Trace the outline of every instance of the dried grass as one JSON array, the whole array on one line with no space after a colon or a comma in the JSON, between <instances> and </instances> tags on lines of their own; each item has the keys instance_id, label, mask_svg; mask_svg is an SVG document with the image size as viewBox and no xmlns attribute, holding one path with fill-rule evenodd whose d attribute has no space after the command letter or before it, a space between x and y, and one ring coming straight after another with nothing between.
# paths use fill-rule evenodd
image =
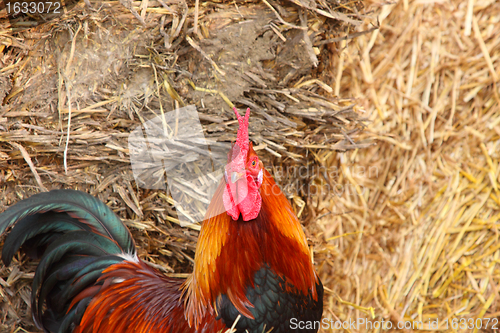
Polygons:
<instances>
[{"instance_id":1,"label":"dried grass","mask_svg":"<svg viewBox=\"0 0 500 333\"><path fill-rule=\"evenodd\" d=\"M340 170L337 183L343 185L345 190L340 197L319 201L319 214L323 214L312 232L318 239L315 258L328 291L326 316L343 320L371 317L369 311L358 307L373 308L375 315L373 321L390 320L395 329L397 321L422 322L424 330L432 332L493 332L491 320L488 328L477 328L452 327L452 320L488 318L498 319L500 315L499 288L499 266L500 244L498 225L500 214L499 169L500 153L500 118L499 99L500 39L497 28L500 3L493 1L403 1L382 6L378 12L380 29L356 39L345 49L340 96L352 96L362 101L371 121L367 135L374 134L378 145L348 154L334 154L323 161L330 170ZM350 332L374 332L379 330L363 327ZM429 327L429 321L439 320L439 328ZM422 330L413 328L391 330L415 332ZM346 306L340 300L351 302L357 306Z\"/></svg>"}]
</instances>

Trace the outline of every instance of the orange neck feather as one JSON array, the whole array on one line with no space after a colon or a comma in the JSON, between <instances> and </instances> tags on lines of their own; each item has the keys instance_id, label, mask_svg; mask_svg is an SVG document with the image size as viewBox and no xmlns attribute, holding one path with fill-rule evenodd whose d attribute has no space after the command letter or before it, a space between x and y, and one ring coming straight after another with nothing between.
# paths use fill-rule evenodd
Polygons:
<instances>
[{"instance_id":1,"label":"orange neck feather","mask_svg":"<svg viewBox=\"0 0 500 333\"><path fill-rule=\"evenodd\" d=\"M290 204L269 173L264 168L264 178L260 190L262 198L262 208L257 218L246 222L241 219L234 221L224 210L222 195L225 184L224 179L219 186L207 211L207 216L214 216L204 221L196 249L194 272L185 286L186 317L190 323L194 322L196 327L207 310L213 312L220 294L226 294L234 305L244 316L253 317L246 307L251 305L245 295L247 286L253 286L253 274L267 263L278 275L286 277L288 282L305 295L310 292L315 300L317 299L316 286L317 278L310 258L310 254L305 235L299 222Z\"/></svg>"}]
</instances>

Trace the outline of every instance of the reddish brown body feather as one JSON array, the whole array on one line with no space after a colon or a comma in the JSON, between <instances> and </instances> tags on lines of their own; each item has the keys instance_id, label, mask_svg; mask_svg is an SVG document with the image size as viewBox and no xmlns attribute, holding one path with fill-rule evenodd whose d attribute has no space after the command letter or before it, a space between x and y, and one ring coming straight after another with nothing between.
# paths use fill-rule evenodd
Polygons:
<instances>
[{"instance_id":1,"label":"reddish brown body feather","mask_svg":"<svg viewBox=\"0 0 500 333\"><path fill-rule=\"evenodd\" d=\"M252 306L245 295L247 286L253 286L253 277L256 271L267 263L278 275L286 277L288 282L305 295L311 293L314 299L317 300L316 287L317 278L310 257L306 239L301 226L288 201L268 172L264 168L264 178L260 190L262 197L262 208L257 218L247 222L242 220L234 221L225 212L215 216L210 212L220 210L222 193L225 185L224 180L214 196L208 210L209 216L214 216L205 221L198 241L193 277L186 286L187 305L186 314L190 322L201 324L205 315L216 312L216 304L221 293L227 295L239 312L251 319L253 317L247 308ZM293 259L286 255L293 252Z\"/></svg>"},{"instance_id":2,"label":"reddish brown body feather","mask_svg":"<svg viewBox=\"0 0 500 333\"><path fill-rule=\"evenodd\" d=\"M94 295L87 308L80 324L73 333L107 332L118 333L134 332L139 333L196 332L195 328L189 326L184 314L184 304L180 301L182 283L186 280L166 277L141 261L135 262L126 261L111 266L104 271L103 275L99 280L104 282L100 288L92 291ZM213 333L224 331L225 327L224 323L208 313L201 321L198 332ZM78 295L72 303L76 303L80 297L90 296L88 289L85 295ZM116 279L122 282L116 283L112 281Z\"/></svg>"}]
</instances>

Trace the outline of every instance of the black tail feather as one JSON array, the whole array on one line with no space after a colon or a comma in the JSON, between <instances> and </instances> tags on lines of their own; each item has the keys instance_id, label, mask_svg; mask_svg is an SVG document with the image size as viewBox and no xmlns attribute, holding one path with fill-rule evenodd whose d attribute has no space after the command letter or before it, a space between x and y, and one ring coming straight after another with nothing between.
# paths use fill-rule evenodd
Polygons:
<instances>
[{"instance_id":1,"label":"black tail feather","mask_svg":"<svg viewBox=\"0 0 500 333\"><path fill-rule=\"evenodd\" d=\"M16 252L21 248L32 257L41 258L33 282L31 299L33 318L38 327L51 332L70 332L81 319L91 297L82 298L69 310L70 304L76 296L87 288L94 286L104 270L112 265L136 256L135 244L129 231L111 209L97 199L83 192L70 190L56 190L35 195L12 206L0 215L0 237L9 226L14 226L6 238L2 252L2 261L8 266Z\"/></svg>"}]
</instances>

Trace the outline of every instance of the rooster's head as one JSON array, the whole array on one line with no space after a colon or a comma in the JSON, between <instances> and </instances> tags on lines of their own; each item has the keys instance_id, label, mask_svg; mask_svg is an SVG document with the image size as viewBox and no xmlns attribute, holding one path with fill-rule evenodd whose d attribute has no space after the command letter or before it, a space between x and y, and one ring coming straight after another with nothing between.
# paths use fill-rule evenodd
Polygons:
<instances>
[{"instance_id":1,"label":"rooster's head","mask_svg":"<svg viewBox=\"0 0 500 333\"><path fill-rule=\"evenodd\" d=\"M228 154L228 163L225 168L225 187L223 195L223 201L226 212L235 220L238 220L240 212L244 221L248 221L256 218L259 213L261 208L262 200L259 190L263 180L263 165L253 149L253 145L249 140L248 130L250 109L248 108L244 117L240 116L236 108L233 108L239 123L239 128L236 142Z\"/></svg>"}]
</instances>

